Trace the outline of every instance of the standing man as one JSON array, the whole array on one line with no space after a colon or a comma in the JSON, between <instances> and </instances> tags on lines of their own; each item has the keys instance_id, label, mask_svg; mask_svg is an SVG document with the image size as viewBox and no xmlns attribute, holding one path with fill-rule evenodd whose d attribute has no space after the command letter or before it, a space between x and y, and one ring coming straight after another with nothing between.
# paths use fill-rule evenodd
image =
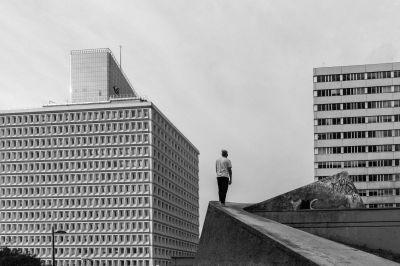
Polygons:
<instances>
[{"instance_id":1,"label":"standing man","mask_svg":"<svg viewBox=\"0 0 400 266\"><path fill-rule=\"evenodd\" d=\"M219 200L223 206L224 204L225 206L225 201L228 188L228 185L231 185L232 181L232 168L231 161L227 158L228 156L228 151L222 149L221 153L222 157L216 160L216 170L217 178L219 193Z\"/></svg>"}]
</instances>

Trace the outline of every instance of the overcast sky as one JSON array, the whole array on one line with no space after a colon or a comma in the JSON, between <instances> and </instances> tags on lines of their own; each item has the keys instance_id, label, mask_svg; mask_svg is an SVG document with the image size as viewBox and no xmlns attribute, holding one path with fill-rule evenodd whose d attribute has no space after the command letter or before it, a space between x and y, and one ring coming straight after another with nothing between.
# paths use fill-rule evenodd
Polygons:
<instances>
[{"instance_id":1,"label":"overcast sky","mask_svg":"<svg viewBox=\"0 0 400 266\"><path fill-rule=\"evenodd\" d=\"M218 199L214 165L222 147L228 149L233 166L233 183L228 192L227 202L259 202L313 181L313 138L312 73L314 67L399 61L400 25L400 1L268 1L218 0L203 1L70 1L30 0L20 1L2 0L0 4L0 109L39 107L51 100L63 104L69 96L69 54L72 49L110 48L119 59L119 45L122 45L122 67L138 93L156 104L162 111L200 151L200 222L203 223L208 201Z\"/></svg>"}]
</instances>

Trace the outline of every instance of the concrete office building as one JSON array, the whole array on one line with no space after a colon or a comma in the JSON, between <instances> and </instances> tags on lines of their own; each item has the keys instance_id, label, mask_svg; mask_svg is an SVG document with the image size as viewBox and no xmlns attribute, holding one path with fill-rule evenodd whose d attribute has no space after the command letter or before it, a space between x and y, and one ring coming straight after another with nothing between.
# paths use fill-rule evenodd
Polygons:
<instances>
[{"instance_id":1,"label":"concrete office building","mask_svg":"<svg viewBox=\"0 0 400 266\"><path fill-rule=\"evenodd\" d=\"M400 207L400 63L381 64L314 68L314 120L315 180L346 170L355 183L364 202L368 208Z\"/></svg>"},{"instance_id":2,"label":"concrete office building","mask_svg":"<svg viewBox=\"0 0 400 266\"><path fill-rule=\"evenodd\" d=\"M199 233L198 158L199 152L183 134L150 102L139 98L108 49L75 51L71 53L71 103L63 105L49 105L37 109L0 111L0 244L35 254L47 263L51 263L52 250L51 231L65 231L67 234L56 234L55 246L57 265L131 266L170 265L170 257L193 257L197 249Z\"/></svg>"}]
</instances>

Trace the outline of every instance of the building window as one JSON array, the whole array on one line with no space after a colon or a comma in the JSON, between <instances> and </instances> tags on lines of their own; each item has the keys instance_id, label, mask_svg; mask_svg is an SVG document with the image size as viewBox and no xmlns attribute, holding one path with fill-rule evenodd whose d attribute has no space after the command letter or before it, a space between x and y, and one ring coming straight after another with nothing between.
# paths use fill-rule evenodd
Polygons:
<instances>
[{"instance_id":1,"label":"building window","mask_svg":"<svg viewBox=\"0 0 400 266\"><path fill-rule=\"evenodd\" d=\"M347 74L342 74L343 78L343 81L358 80L363 80L365 76L365 74L363 73L349 73Z\"/></svg>"},{"instance_id":2,"label":"building window","mask_svg":"<svg viewBox=\"0 0 400 266\"><path fill-rule=\"evenodd\" d=\"M340 81L340 74L333 74L331 75L321 75L317 76L317 82L335 82Z\"/></svg>"},{"instance_id":3,"label":"building window","mask_svg":"<svg viewBox=\"0 0 400 266\"><path fill-rule=\"evenodd\" d=\"M382 71L380 72L368 72L367 75L367 79L380 79L391 78L391 71Z\"/></svg>"}]
</instances>

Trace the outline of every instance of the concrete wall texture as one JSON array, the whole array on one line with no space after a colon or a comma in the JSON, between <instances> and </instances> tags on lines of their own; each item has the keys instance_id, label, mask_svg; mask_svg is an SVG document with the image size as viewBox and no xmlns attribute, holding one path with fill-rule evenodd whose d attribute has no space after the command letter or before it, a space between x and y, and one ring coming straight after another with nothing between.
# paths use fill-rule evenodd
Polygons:
<instances>
[{"instance_id":1,"label":"concrete wall texture","mask_svg":"<svg viewBox=\"0 0 400 266\"><path fill-rule=\"evenodd\" d=\"M360 247L365 247L369 250L379 250L379 249L400 255L400 248L399 244L400 234L400 209L392 208L394 209L357 209L335 210L304 210L293 212L289 211L277 212L256 212L256 214L264 217L319 236L343 243Z\"/></svg>"},{"instance_id":2,"label":"concrete wall texture","mask_svg":"<svg viewBox=\"0 0 400 266\"><path fill-rule=\"evenodd\" d=\"M317 265L308 261L295 253L288 250L282 245L264 236L256 231L234 219L225 213L210 205L202 232L198 254L196 258L195 265L201 266L214 265L292 265Z\"/></svg>"},{"instance_id":3,"label":"concrete wall texture","mask_svg":"<svg viewBox=\"0 0 400 266\"><path fill-rule=\"evenodd\" d=\"M221 266L230 265L234 266L240 265L309 265L400 265L396 263L350 247L313 235L248 212L242 209L249 205L228 203L225 208L214 202L210 202L200 241L198 252L196 256L194 265L198 266L207 265L217 265Z\"/></svg>"}]
</instances>

